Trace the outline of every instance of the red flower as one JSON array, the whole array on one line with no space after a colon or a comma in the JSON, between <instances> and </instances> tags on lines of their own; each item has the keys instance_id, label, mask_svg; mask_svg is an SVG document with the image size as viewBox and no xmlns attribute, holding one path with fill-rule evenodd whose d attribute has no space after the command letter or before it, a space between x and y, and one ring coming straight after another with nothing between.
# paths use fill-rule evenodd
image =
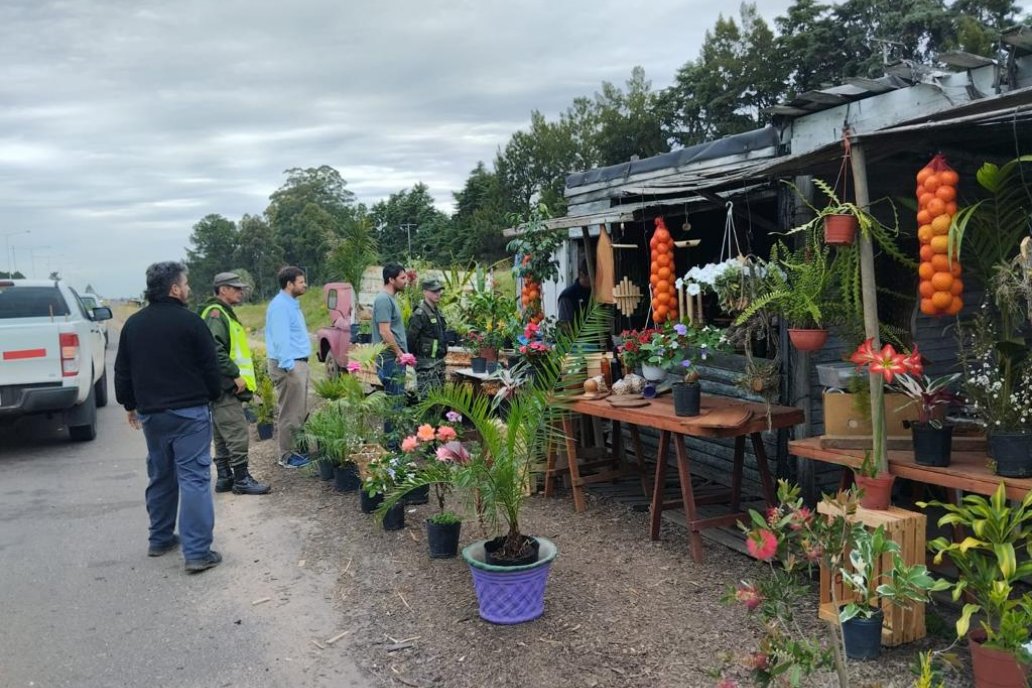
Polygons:
<instances>
[{"instance_id":1,"label":"red flower","mask_svg":"<svg viewBox=\"0 0 1032 688\"><path fill-rule=\"evenodd\" d=\"M887 383L891 383L896 375L907 373L907 369L904 363L905 357L897 352L891 344L886 344L878 354L877 359L870 364L870 371L877 373L881 373Z\"/></svg>"},{"instance_id":2,"label":"red flower","mask_svg":"<svg viewBox=\"0 0 1032 688\"><path fill-rule=\"evenodd\" d=\"M857 350L850 356L850 361L859 366L865 366L875 361L877 357L873 349L873 339L867 339L865 342L858 346Z\"/></svg>"},{"instance_id":3,"label":"red flower","mask_svg":"<svg viewBox=\"0 0 1032 688\"><path fill-rule=\"evenodd\" d=\"M742 582L736 589L735 594L736 600L743 603L750 612L755 609L763 602L763 597L753 585Z\"/></svg>"},{"instance_id":4,"label":"red flower","mask_svg":"<svg viewBox=\"0 0 1032 688\"><path fill-rule=\"evenodd\" d=\"M907 373L915 376L919 376L923 374L923 367L922 358L919 352L916 343L911 353L904 357L903 363Z\"/></svg>"},{"instance_id":5,"label":"red flower","mask_svg":"<svg viewBox=\"0 0 1032 688\"><path fill-rule=\"evenodd\" d=\"M769 657L766 653L760 652L755 652L750 654L747 660L747 667L753 670L766 670L769 665Z\"/></svg>"},{"instance_id":6,"label":"red flower","mask_svg":"<svg viewBox=\"0 0 1032 688\"><path fill-rule=\"evenodd\" d=\"M773 527L780 519L780 509L777 507L771 507L767 510L766 519L768 524Z\"/></svg>"},{"instance_id":7,"label":"red flower","mask_svg":"<svg viewBox=\"0 0 1032 688\"><path fill-rule=\"evenodd\" d=\"M771 561L777 553L778 545L778 540L774 533L769 530L764 529L751 532L747 538L747 549L750 555L762 561Z\"/></svg>"},{"instance_id":8,"label":"red flower","mask_svg":"<svg viewBox=\"0 0 1032 688\"><path fill-rule=\"evenodd\" d=\"M792 530L796 531L800 530L808 524L812 518L812 513L807 506L802 506L800 509L793 513L790 526Z\"/></svg>"}]
</instances>

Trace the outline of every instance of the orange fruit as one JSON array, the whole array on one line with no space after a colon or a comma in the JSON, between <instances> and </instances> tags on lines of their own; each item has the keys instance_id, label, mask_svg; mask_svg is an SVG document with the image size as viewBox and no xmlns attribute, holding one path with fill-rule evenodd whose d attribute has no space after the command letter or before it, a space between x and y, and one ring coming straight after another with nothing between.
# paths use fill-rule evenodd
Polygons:
<instances>
[{"instance_id":1,"label":"orange fruit","mask_svg":"<svg viewBox=\"0 0 1032 688\"><path fill-rule=\"evenodd\" d=\"M956 198L956 190L954 186L942 185L936 189L935 193L936 197L948 203Z\"/></svg>"},{"instance_id":2,"label":"orange fruit","mask_svg":"<svg viewBox=\"0 0 1032 688\"><path fill-rule=\"evenodd\" d=\"M963 289L963 281L955 276L950 290L953 296L958 296L962 293Z\"/></svg>"},{"instance_id":3,"label":"orange fruit","mask_svg":"<svg viewBox=\"0 0 1032 688\"><path fill-rule=\"evenodd\" d=\"M926 244L930 242L932 238L935 234L932 229L931 225L922 225L918 230L917 236L919 240L922 244Z\"/></svg>"},{"instance_id":4,"label":"orange fruit","mask_svg":"<svg viewBox=\"0 0 1032 688\"><path fill-rule=\"evenodd\" d=\"M954 277L948 272L936 272L931 279L931 284L936 292L950 292Z\"/></svg>"},{"instance_id":5,"label":"orange fruit","mask_svg":"<svg viewBox=\"0 0 1032 688\"><path fill-rule=\"evenodd\" d=\"M920 309L923 314L928 315L937 315L937 310L934 305L930 298L922 298L920 302Z\"/></svg>"},{"instance_id":6,"label":"orange fruit","mask_svg":"<svg viewBox=\"0 0 1032 688\"><path fill-rule=\"evenodd\" d=\"M932 305L938 310L945 310L951 306L954 297L947 291L935 291L931 298Z\"/></svg>"},{"instance_id":7,"label":"orange fruit","mask_svg":"<svg viewBox=\"0 0 1032 688\"><path fill-rule=\"evenodd\" d=\"M657 257L657 261L661 268L670 266L672 262L671 256L667 253L663 253Z\"/></svg>"},{"instance_id":8,"label":"orange fruit","mask_svg":"<svg viewBox=\"0 0 1032 688\"><path fill-rule=\"evenodd\" d=\"M931 200L935 199L934 193L926 191L924 191L918 195L919 203L919 209L927 209L928 205ZM932 213L933 217L936 213Z\"/></svg>"},{"instance_id":9,"label":"orange fruit","mask_svg":"<svg viewBox=\"0 0 1032 688\"><path fill-rule=\"evenodd\" d=\"M938 174L942 185L948 185L946 186L956 187L959 182L959 176L957 172L951 169L945 169Z\"/></svg>"},{"instance_id":10,"label":"orange fruit","mask_svg":"<svg viewBox=\"0 0 1032 688\"><path fill-rule=\"evenodd\" d=\"M926 210L920 210L917 215L917 222L919 226L928 224L931 222L932 218L931 214Z\"/></svg>"},{"instance_id":11,"label":"orange fruit","mask_svg":"<svg viewBox=\"0 0 1032 688\"><path fill-rule=\"evenodd\" d=\"M929 280L921 280L919 283L919 287L918 291L919 295L923 298L930 298L935 290L932 284Z\"/></svg>"},{"instance_id":12,"label":"orange fruit","mask_svg":"<svg viewBox=\"0 0 1032 688\"><path fill-rule=\"evenodd\" d=\"M664 293L668 291L670 286L669 282L660 278L655 286L655 293Z\"/></svg>"},{"instance_id":13,"label":"orange fruit","mask_svg":"<svg viewBox=\"0 0 1032 688\"><path fill-rule=\"evenodd\" d=\"M658 274L653 273L650 277L650 284L653 288L654 287L656 286L659 280Z\"/></svg>"},{"instance_id":14,"label":"orange fruit","mask_svg":"<svg viewBox=\"0 0 1032 688\"><path fill-rule=\"evenodd\" d=\"M537 301L540 297L540 292L535 288L529 292L529 297L532 302Z\"/></svg>"},{"instance_id":15,"label":"orange fruit","mask_svg":"<svg viewBox=\"0 0 1032 688\"><path fill-rule=\"evenodd\" d=\"M658 260L653 260L651 264L651 274L654 274L653 275L657 274L660 267L660 266L657 261Z\"/></svg>"},{"instance_id":16,"label":"orange fruit","mask_svg":"<svg viewBox=\"0 0 1032 688\"><path fill-rule=\"evenodd\" d=\"M661 322L665 321L668 312L668 308L664 305L657 305L654 310L656 322Z\"/></svg>"},{"instance_id":17,"label":"orange fruit","mask_svg":"<svg viewBox=\"0 0 1032 688\"><path fill-rule=\"evenodd\" d=\"M922 185L926 179L930 176L936 172L929 166L925 166L918 172L916 176L916 180L919 185Z\"/></svg>"},{"instance_id":18,"label":"orange fruit","mask_svg":"<svg viewBox=\"0 0 1032 688\"><path fill-rule=\"evenodd\" d=\"M931 238L930 245L935 253L943 254L947 253L949 240L947 235L938 235Z\"/></svg>"},{"instance_id":19,"label":"orange fruit","mask_svg":"<svg viewBox=\"0 0 1032 688\"><path fill-rule=\"evenodd\" d=\"M946 254L934 254L930 262L935 272L948 272L950 267L950 262Z\"/></svg>"},{"instance_id":20,"label":"orange fruit","mask_svg":"<svg viewBox=\"0 0 1032 688\"><path fill-rule=\"evenodd\" d=\"M961 276L962 272L962 268L959 262L954 260L950 267L950 271L952 275L956 278Z\"/></svg>"},{"instance_id":21,"label":"orange fruit","mask_svg":"<svg viewBox=\"0 0 1032 688\"><path fill-rule=\"evenodd\" d=\"M655 231L654 237L658 238L660 241L665 242L670 239L670 235L669 231L665 228L660 228Z\"/></svg>"},{"instance_id":22,"label":"orange fruit","mask_svg":"<svg viewBox=\"0 0 1032 688\"><path fill-rule=\"evenodd\" d=\"M665 280L669 280L671 273L670 269L667 267L661 267L658 272L659 278Z\"/></svg>"},{"instance_id":23,"label":"orange fruit","mask_svg":"<svg viewBox=\"0 0 1032 688\"><path fill-rule=\"evenodd\" d=\"M931 225L934 235L943 235L948 233L951 223L952 218L946 214L942 214L937 216L932 220Z\"/></svg>"},{"instance_id":24,"label":"orange fruit","mask_svg":"<svg viewBox=\"0 0 1032 688\"><path fill-rule=\"evenodd\" d=\"M920 248L919 255L921 261L924 262L931 261L933 256L936 255L932 250L930 244L929 246L926 241Z\"/></svg>"},{"instance_id":25,"label":"orange fruit","mask_svg":"<svg viewBox=\"0 0 1032 688\"><path fill-rule=\"evenodd\" d=\"M945 310L948 315L956 315L962 310L963 306L963 300L956 296L954 296L950 305Z\"/></svg>"},{"instance_id":26,"label":"orange fruit","mask_svg":"<svg viewBox=\"0 0 1032 688\"><path fill-rule=\"evenodd\" d=\"M932 195L927 203L926 208L933 217L938 216L944 213L946 209L946 202Z\"/></svg>"},{"instance_id":27,"label":"orange fruit","mask_svg":"<svg viewBox=\"0 0 1032 688\"><path fill-rule=\"evenodd\" d=\"M934 192L940 187L941 183L940 178L937 174L933 173L934 174L930 175L924 180L923 185L924 189L930 192Z\"/></svg>"},{"instance_id":28,"label":"orange fruit","mask_svg":"<svg viewBox=\"0 0 1032 688\"><path fill-rule=\"evenodd\" d=\"M946 214L950 215L951 217L956 215L958 210L958 206L955 201L951 201L946 204Z\"/></svg>"},{"instance_id":29,"label":"orange fruit","mask_svg":"<svg viewBox=\"0 0 1032 688\"><path fill-rule=\"evenodd\" d=\"M930 262L924 262L920 264L918 273L921 280L930 280L936 272L933 266Z\"/></svg>"},{"instance_id":30,"label":"orange fruit","mask_svg":"<svg viewBox=\"0 0 1032 688\"><path fill-rule=\"evenodd\" d=\"M653 249L657 249L658 245L658 237L654 234L650 241L650 247Z\"/></svg>"}]
</instances>

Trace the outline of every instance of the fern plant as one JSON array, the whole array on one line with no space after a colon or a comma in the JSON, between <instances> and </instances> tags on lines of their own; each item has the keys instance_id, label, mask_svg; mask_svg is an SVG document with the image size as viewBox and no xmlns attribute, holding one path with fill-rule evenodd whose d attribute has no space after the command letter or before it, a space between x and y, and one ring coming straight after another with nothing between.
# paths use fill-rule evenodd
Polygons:
<instances>
[{"instance_id":1,"label":"fern plant","mask_svg":"<svg viewBox=\"0 0 1032 688\"><path fill-rule=\"evenodd\" d=\"M808 329L824 327L828 322L838 320L842 310L831 301L834 272L831 268L830 249L816 241L808 241L804 247L792 253L781 241L771 248L770 264L778 269L768 270L765 292L761 294L739 315L734 324L739 327L763 310L774 310L782 316L790 327Z\"/></svg>"}]
</instances>

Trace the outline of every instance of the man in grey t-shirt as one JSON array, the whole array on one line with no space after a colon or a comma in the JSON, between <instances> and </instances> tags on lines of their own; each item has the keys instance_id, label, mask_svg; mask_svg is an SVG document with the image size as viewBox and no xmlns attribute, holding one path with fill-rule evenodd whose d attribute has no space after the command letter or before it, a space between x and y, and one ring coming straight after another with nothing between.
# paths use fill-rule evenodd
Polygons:
<instances>
[{"instance_id":1,"label":"man in grey t-shirt","mask_svg":"<svg viewBox=\"0 0 1032 688\"><path fill-rule=\"evenodd\" d=\"M408 277L403 267L395 263L388 263L383 269L384 289L374 298L373 309L373 327L371 340L374 344L382 342L386 348L378 361L378 376L383 384L385 393L395 396L404 395L404 376L403 369L397 362L397 358L408 351L406 334L401 315L401 311L395 296L406 288Z\"/></svg>"}]
</instances>

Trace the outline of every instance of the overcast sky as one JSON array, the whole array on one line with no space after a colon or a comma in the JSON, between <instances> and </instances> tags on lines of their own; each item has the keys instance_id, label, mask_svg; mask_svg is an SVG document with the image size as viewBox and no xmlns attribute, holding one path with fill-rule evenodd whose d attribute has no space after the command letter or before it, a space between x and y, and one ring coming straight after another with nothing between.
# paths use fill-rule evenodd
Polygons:
<instances>
[{"instance_id":1,"label":"overcast sky","mask_svg":"<svg viewBox=\"0 0 1032 688\"><path fill-rule=\"evenodd\" d=\"M55 269L80 290L90 283L104 296L137 295L143 288L143 271L151 261L183 258L193 223L212 212L237 220L243 213L260 213L290 167L334 166L361 200L369 204L422 180L445 210L477 161L489 162L513 132L526 126L533 108L555 117L577 96L591 95L604 79L622 84L635 64L643 66L656 89L669 85L678 66L697 56L704 36L721 11L737 13L737 3L721 0L653 0L636 4L603 0L369 0L0 0L0 252L0 267L7 269L9 241L17 268L41 276ZM791 0L757 0L761 13L771 21Z\"/></svg>"}]
</instances>

